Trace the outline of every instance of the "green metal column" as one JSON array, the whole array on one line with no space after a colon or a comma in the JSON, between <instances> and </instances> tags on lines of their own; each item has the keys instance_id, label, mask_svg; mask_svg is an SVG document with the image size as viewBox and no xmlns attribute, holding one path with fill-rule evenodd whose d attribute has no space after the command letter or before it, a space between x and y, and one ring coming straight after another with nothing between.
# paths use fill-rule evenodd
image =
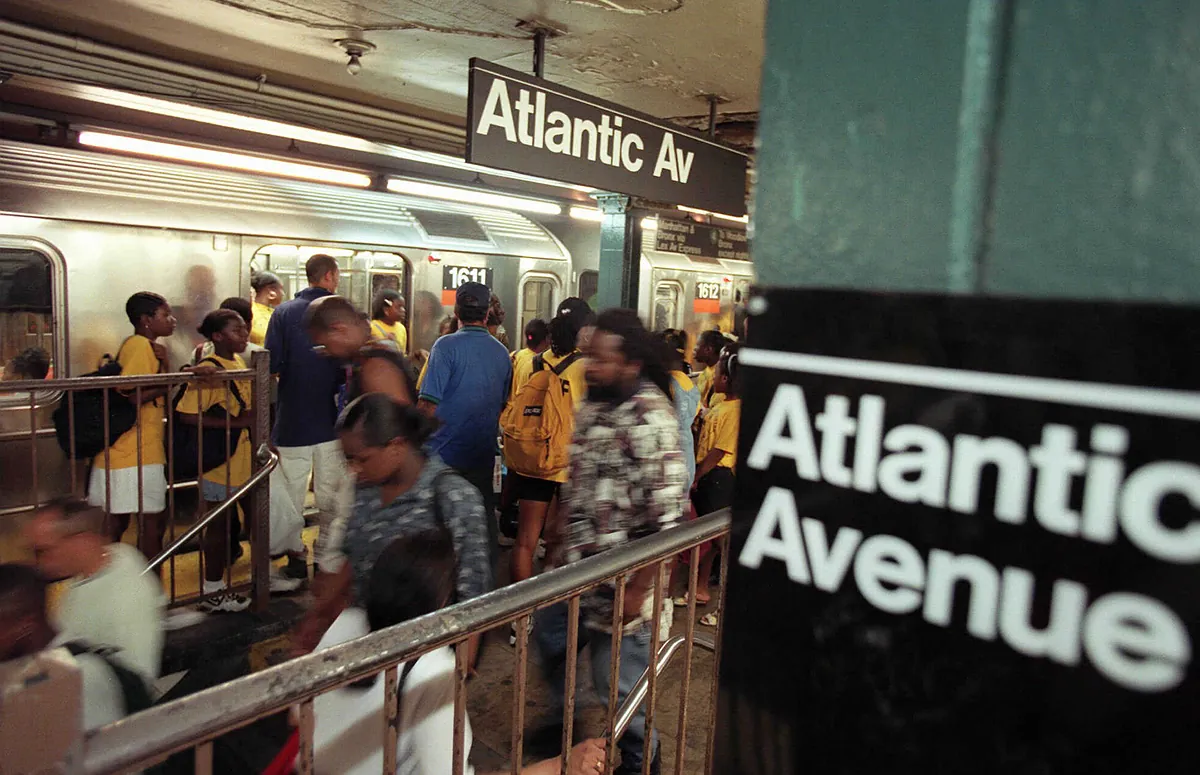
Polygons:
<instances>
[{"instance_id":1,"label":"green metal column","mask_svg":"<svg viewBox=\"0 0 1200 775\"><path fill-rule=\"evenodd\" d=\"M755 216L755 265L763 285L946 291L1026 296L1193 301L1200 299L1200 39L1200 7L1171 0L931 0L927 2L771 0L768 10Z\"/></svg>"},{"instance_id":2,"label":"green metal column","mask_svg":"<svg viewBox=\"0 0 1200 775\"><path fill-rule=\"evenodd\" d=\"M642 231L640 222L645 212L634 206L632 198L621 194L604 193L593 195L605 217L601 224L597 309L620 307L636 309L640 274Z\"/></svg>"}]
</instances>

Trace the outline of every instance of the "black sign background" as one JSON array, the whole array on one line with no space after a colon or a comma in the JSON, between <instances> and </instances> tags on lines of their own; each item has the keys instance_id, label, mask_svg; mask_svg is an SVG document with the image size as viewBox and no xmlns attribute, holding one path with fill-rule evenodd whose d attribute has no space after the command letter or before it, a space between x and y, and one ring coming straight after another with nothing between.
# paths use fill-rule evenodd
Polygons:
<instances>
[{"instance_id":1,"label":"black sign background","mask_svg":"<svg viewBox=\"0 0 1200 775\"><path fill-rule=\"evenodd\" d=\"M660 218L655 233L655 249L659 251L681 253L687 255L696 255L723 259L750 260L746 230L705 225L687 221Z\"/></svg>"},{"instance_id":2,"label":"black sign background","mask_svg":"<svg viewBox=\"0 0 1200 775\"><path fill-rule=\"evenodd\" d=\"M1074 667L1020 654L998 637L990 642L968 635L959 590L949 627L934 626L917 611L902 615L886 614L864 600L851 569L835 593L791 581L782 562L767 557L756 571L737 562L768 488L780 485L795 494L798 516L824 522L829 542L841 526L900 537L925 558L933 548L984 558L997 568L1027 568L1035 578L1033 627L1047 624L1051 584L1060 579L1077 580L1087 588L1089 604L1108 592L1127 591L1158 599L1184 622L1194 651L1200 643L1200 576L1197 565L1158 561L1121 535L1111 545L1050 533L1033 520L1015 526L996 520L986 494L976 515L917 505L800 478L791 459L776 457L765 472L745 463L778 385L801 386L812 421L831 392L850 397L852 417L862 394L870 393L886 399L885 430L907 422L933 427L949 439L957 433L1007 437L1029 448L1049 421L1079 429L1078 449L1088 451L1088 430L1097 422L1117 423L1130 431L1125 475L1151 460L1196 461L1200 454L1200 423L1143 414L744 365L744 398L727 603L724 609L716 761L717 773L1165 773L1196 772L1199 689L1193 655L1181 684L1159 693L1132 691L1101 674L1084 649ZM1118 303L1084 303L830 291L766 291L767 310L751 321L749 347L845 358L1193 391L1200 385L1200 311L1185 308ZM1165 523L1178 530L1198 517L1181 496L1168 496Z\"/></svg>"},{"instance_id":3,"label":"black sign background","mask_svg":"<svg viewBox=\"0 0 1200 775\"><path fill-rule=\"evenodd\" d=\"M735 216L745 214L746 174L747 156L683 128L677 127L654 117L474 57L470 61L466 161L478 164L638 196L658 201L692 206ZM598 124L603 114L622 117L622 135L637 134L645 146L635 154L644 163L636 172L588 159L506 140L505 131L492 125L485 136L477 133L492 83L499 78L507 82L510 102L515 103L521 88L529 90L531 102L537 92L545 93L545 116L557 111ZM694 154L686 183L673 181L665 171L659 178L653 175L664 137L668 133L673 136L674 148L681 152Z\"/></svg>"}]
</instances>

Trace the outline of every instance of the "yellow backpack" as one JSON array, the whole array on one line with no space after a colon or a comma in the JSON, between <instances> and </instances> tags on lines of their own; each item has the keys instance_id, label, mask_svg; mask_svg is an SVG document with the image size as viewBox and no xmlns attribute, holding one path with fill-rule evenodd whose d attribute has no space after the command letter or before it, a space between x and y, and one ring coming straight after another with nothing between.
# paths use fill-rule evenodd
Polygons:
<instances>
[{"instance_id":1,"label":"yellow backpack","mask_svg":"<svg viewBox=\"0 0 1200 775\"><path fill-rule=\"evenodd\" d=\"M557 366L547 367L543 355L539 354L533 359L533 374L509 403L500 418L506 463L509 468L523 475L539 478L548 478L566 469L570 444L574 429L574 405L569 384L561 375L582 356L577 351L563 359Z\"/></svg>"}]
</instances>

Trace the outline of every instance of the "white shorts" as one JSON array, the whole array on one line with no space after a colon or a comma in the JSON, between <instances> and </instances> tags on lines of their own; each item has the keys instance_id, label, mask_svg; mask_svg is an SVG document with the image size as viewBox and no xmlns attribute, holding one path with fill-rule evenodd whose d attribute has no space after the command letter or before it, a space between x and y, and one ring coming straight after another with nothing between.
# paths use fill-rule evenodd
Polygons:
<instances>
[{"instance_id":1,"label":"white shorts","mask_svg":"<svg viewBox=\"0 0 1200 775\"><path fill-rule=\"evenodd\" d=\"M88 489L89 504L105 508L107 484L111 481L111 493L108 499L107 511L111 514L157 513L165 511L167 487L164 464L142 465L142 496L139 508L138 487L138 466L107 471L98 465L92 468Z\"/></svg>"}]
</instances>

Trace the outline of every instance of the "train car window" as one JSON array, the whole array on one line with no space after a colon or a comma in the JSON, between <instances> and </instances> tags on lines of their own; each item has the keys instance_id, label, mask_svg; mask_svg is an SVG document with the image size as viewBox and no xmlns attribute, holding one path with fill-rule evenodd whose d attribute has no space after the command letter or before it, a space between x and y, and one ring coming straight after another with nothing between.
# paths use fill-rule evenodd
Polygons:
<instances>
[{"instance_id":1,"label":"train car window","mask_svg":"<svg viewBox=\"0 0 1200 775\"><path fill-rule=\"evenodd\" d=\"M402 255L388 251L361 250L315 245L270 244L259 248L250 260L251 271L268 270L278 275L284 286L285 298L292 298L299 291L308 286L304 265L312 255L321 253L333 256L338 261L340 273L338 293L347 298L361 310L369 312L375 293L382 288L392 288L405 294L408 262Z\"/></svg>"},{"instance_id":2,"label":"train car window","mask_svg":"<svg viewBox=\"0 0 1200 775\"><path fill-rule=\"evenodd\" d=\"M662 331L669 328L680 328L680 302L682 294L682 288L677 282L669 281L662 281L657 284L655 291L653 326L654 331Z\"/></svg>"},{"instance_id":3,"label":"train car window","mask_svg":"<svg viewBox=\"0 0 1200 775\"><path fill-rule=\"evenodd\" d=\"M59 362L60 354L56 345L54 311L54 267L47 255L35 249L0 247L0 366L4 380L53 377L55 364ZM26 369L33 369L33 374L22 373ZM49 368L46 374L40 373L43 367Z\"/></svg>"},{"instance_id":4,"label":"train car window","mask_svg":"<svg viewBox=\"0 0 1200 775\"><path fill-rule=\"evenodd\" d=\"M520 322L519 335L523 335L524 329L527 323L535 319L550 320L554 313L556 283L552 278L540 276L527 276L522 284L520 311Z\"/></svg>"},{"instance_id":5,"label":"train car window","mask_svg":"<svg viewBox=\"0 0 1200 775\"><path fill-rule=\"evenodd\" d=\"M580 273L578 283L578 296L588 303L594 310L596 307L598 291L599 275L598 271L591 270Z\"/></svg>"}]
</instances>

